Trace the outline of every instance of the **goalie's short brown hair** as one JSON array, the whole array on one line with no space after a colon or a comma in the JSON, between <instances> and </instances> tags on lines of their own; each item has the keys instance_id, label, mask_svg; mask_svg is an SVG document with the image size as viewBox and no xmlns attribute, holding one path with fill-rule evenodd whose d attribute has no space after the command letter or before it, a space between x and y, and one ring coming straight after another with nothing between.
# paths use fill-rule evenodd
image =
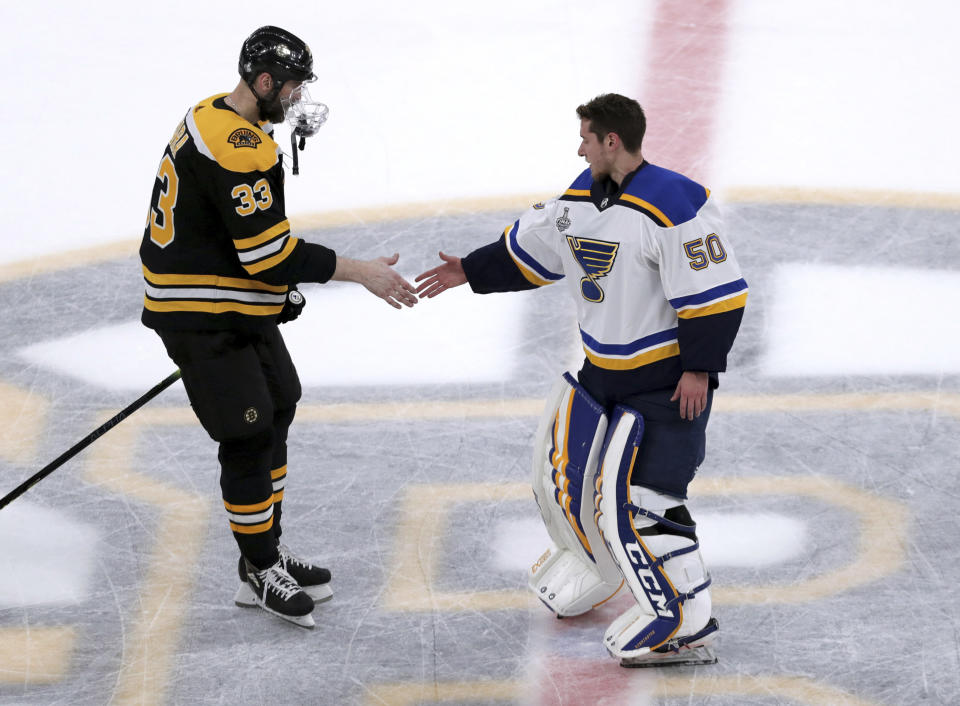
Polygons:
<instances>
[{"instance_id":1,"label":"goalie's short brown hair","mask_svg":"<svg viewBox=\"0 0 960 706\"><path fill-rule=\"evenodd\" d=\"M646 124L645 114L637 101L619 94L610 93L597 96L585 104L578 106L577 113L580 118L590 121L590 131L596 134L601 141L610 133L617 134L627 151L634 153L640 150L645 132Z\"/></svg>"}]
</instances>

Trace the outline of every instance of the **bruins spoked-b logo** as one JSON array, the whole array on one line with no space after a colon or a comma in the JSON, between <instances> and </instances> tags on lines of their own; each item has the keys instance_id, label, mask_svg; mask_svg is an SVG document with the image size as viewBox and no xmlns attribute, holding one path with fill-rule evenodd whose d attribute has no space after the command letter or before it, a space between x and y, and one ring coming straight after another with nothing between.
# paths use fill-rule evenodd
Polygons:
<instances>
[{"instance_id":1,"label":"bruins spoked-b logo","mask_svg":"<svg viewBox=\"0 0 960 706\"><path fill-rule=\"evenodd\" d=\"M567 240L574 257L586 274L580 281L581 295L588 301L597 303L604 300L604 292L596 281L607 275L612 269L619 247L619 243L572 236L568 235Z\"/></svg>"},{"instance_id":2,"label":"bruins spoked-b logo","mask_svg":"<svg viewBox=\"0 0 960 706\"><path fill-rule=\"evenodd\" d=\"M256 408L251 406L244 411L243 416L245 422L249 424L253 424L257 422L259 418L259 413Z\"/></svg>"},{"instance_id":3,"label":"bruins spoked-b logo","mask_svg":"<svg viewBox=\"0 0 960 706\"><path fill-rule=\"evenodd\" d=\"M255 149L262 141L260 137L251 129L247 128L237 128L228 136L227 141L237 149L246 147Z\"/></svg>"}]
</instances>

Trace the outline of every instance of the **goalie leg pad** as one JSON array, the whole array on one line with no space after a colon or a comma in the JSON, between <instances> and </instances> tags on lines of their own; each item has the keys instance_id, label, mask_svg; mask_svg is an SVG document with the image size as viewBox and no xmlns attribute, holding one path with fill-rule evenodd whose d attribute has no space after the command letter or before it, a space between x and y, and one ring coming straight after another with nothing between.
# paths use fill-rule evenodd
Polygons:
<instances>
[{"instance_id":1,"label":"goalie leg pad","mask_svg":"<svg viewBox=\"0 0 960 706\"><path fill-rule=\"evenodd\" d=\"M531 590L561 617L580 614L605 601L618 591L624 582L607 550L595 522L594 490L600 456L607 427L607 419L603 409L567 372L552 391L537 431L532 472L532 487L547 530L556 547L532 567L529 583Z\"/></svg>"},{"instance_id":2,"label":"goalie leg pad","mask_svg":"<svg viewBox=\"0 0 960 706\"><path fill-rule=\"evenodd\" d=\"M649 550L658 557L668 578L679 593L686 596L682 601L683 621L674 638L685 638L698 633L711 620L712 602L709 587L711 581L700 552L695 524L685 505L680 504L680 500L639 486L631 486L631 495L640 506L634 520L635 531L644 541Z\"/></svg>"},{"instance_id":3,"label":"goalie leg pad","mask_svg":"<svg viewBox=\"0 0 960 706\"><path fill-rule=\"evenodd\" d=\"M610 652L619 658L638 658L664 647L679 638L695 634L702 630L710 619L709 580L699 554L694 526L679 499L630 485L632 471L643 436L643 418L633 410L620 406L614 412L614 422L606 440L597 485L596 505L598 526L609 549L638 604L613 623L605 634L605 644ZM662 515L649 510L645 505L661 511Z\"/></svg>"},{"instance_id":4,"label":"goalie leg pad","mask_svg":"<svg viewBox=\"0 0 960 706\"><path fill-rule=\"evenodd\" d=\"M594 564L587 564L577 553L565 548L547 549L544 555L533 568L529 584L531 589L546 606L559 617L571 617L585 613L610 599L623 584L622 578L615 584L610 584L604 581Z\"/></svg>"}]
</instances>

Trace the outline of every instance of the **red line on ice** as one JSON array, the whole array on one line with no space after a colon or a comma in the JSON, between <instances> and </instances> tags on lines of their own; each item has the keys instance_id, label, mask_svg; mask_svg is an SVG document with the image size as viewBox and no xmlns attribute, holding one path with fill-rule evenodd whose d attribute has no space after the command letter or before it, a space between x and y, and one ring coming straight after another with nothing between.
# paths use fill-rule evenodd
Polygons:
<instances>
[{"instance_id":1,"label":"red line on ice","mask_svg":"<svg viewBox=\"0 0 960 706\"><path fill-rule=\"evenodd\" d=\"M647 51L648 62L644 88L638 97L648 119L647 136L644 141L644 156L653 163L686 174L697 181L708 177L718 108L721 95L728 33L727 17L732 0L701 0L681 2L674 0L657 0Z\"/></svg>"}]
</instances>

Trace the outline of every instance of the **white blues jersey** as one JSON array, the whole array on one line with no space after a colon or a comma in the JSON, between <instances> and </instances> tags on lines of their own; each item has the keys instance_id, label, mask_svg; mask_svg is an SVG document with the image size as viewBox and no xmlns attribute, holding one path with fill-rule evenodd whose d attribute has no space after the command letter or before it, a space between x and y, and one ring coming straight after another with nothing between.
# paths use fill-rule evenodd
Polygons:
<instances>
[{"instance_id":1,"label":"white blues jersey","mask_svg":"<svg viewBox=\"0 0 960 706\"><path fill-rule=\"evenodd\" d=\"M580 334L589 364L606 371L627 371L640 389L655 389L674 385L684 370L719 372L726 368L726 356L738 330L748 291L710 191L680 174L644 162L639 169L626 177L619 191L611 182L595 183L588 168L560 197L535 205L504 231L501 241L464 257L464 269L473 288L480 293L544 286L562 280L576 303ZM504 249L520 278L504 271Z\"/></svg>"}]
</instances>

